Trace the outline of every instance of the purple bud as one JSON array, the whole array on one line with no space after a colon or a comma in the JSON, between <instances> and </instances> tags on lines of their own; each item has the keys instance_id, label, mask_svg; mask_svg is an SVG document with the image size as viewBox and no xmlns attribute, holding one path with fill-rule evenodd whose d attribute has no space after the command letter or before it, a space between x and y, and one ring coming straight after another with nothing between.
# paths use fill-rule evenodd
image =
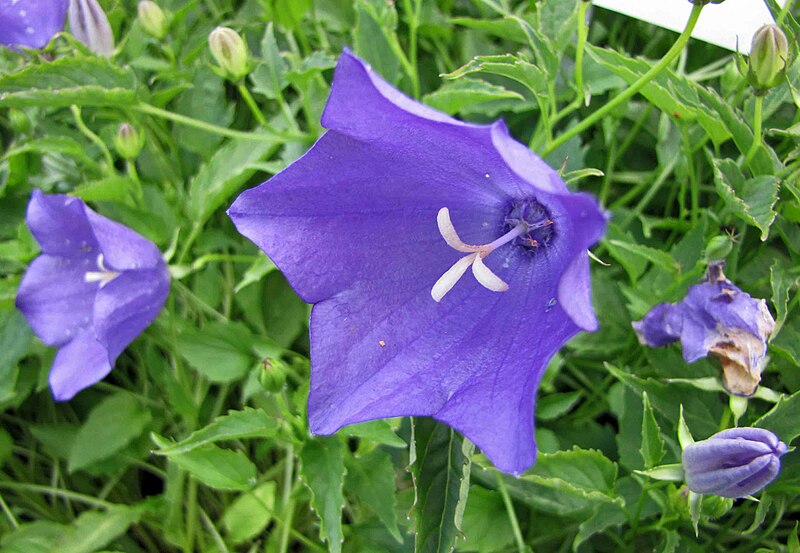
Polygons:
<instances>
[{"instance_id":1,"label":"purple bud","mask_svg":"<svg viewBox=\"0 0 800 553\"><path fill-rule=\"evenodd\" d=\"M68 19L71 32L75 38L87 46L93 52L106 56L112 56L114 49L114 37L107 18L104 12L96 0L71 0L68 11Z\"/></svg>"},{"instance_id":2,"label":"purple bud","mask_svg":"<svg viewBox=\"0 0 800 553\"><path fill-rule=\"evenodd\" d=\"M686 484L691 491L702 494L712 494L733 499L749 496L761 490L776 478L780 470L780 457L785 454L788 448L776 435L766 429L745 427L725 430L716 434L705 440L696 442L686 447L682 455Z\"/></svg>"}]
</instances>

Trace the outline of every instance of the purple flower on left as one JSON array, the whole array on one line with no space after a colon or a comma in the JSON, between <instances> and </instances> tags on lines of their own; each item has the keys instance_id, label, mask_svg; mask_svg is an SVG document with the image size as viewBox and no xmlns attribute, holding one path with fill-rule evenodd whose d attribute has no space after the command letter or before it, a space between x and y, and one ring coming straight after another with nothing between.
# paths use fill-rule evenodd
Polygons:
<instances>
[{"instance_id":1,"label":"purple flower on left","mask_svg":"<svg viewBox=\"0 0 800 553\"><path fill-rule=\"evenodd\" d=\"M65 21L69 0L0 0L0 45L14 47L41 48L45 46L55 34L62 30Z\"/></svg>"},{"instance_id":2,"label":"purple flower on left","mask_svg":"<svg viewBox=\"0 0 800 553\"><path fill-rule=\"evenodd\" d=\"M107 375L123 350L152 323L164 305L169 292L170 279L167 266L156 245L130 229L95 213L79 199L64 195L49 195L35 190L27 210L27 225L40 246L43 254L32 262L21 283L16 300L16 305L40 339L48 345L59 348L49 376L50 387L56 400L68 400L81 390L99 381Z\"/></svg>"}]
</instances>

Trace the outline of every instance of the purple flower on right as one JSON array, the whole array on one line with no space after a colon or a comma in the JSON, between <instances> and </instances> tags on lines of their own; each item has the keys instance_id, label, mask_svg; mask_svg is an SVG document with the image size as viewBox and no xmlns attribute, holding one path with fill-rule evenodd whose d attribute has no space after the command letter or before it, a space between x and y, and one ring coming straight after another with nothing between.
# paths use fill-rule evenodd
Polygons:
<instances>
[{"instance_id":1,"label":"purple flower on right","mask_svg":"<svg viewBox=\"0 0 800 553\"><path fill-rule=\"evenodd\" d=\"M682 459L687 487L695 493L710 494L733 499L750 496L765 487L776 478L780 470L780 457L786 453L788 448L777 436L768 430L760 428L743 427L724 430L706 439L689 445L683 450Z\"/></svg>"},{"instance_id":2,"label":"purple flower on right","mask_svg":"<svg viewBox=\"0 0 800 553\"><path fill-rule=\"evenodd\" d=\"M720 358L723 370L723 385L731 394L751 397L757 389L766 360L767 341L775 327L775 322L767 307L765 300L753 298L734 285L723 273L724 262L710 263L703 282L690 288L685 298L676 304L663 303L656 306L642 320L632 323L641 343L653 347L661 347L680 340L684 358L688 364L710 354Z\"/></svg>"}]
</instances>

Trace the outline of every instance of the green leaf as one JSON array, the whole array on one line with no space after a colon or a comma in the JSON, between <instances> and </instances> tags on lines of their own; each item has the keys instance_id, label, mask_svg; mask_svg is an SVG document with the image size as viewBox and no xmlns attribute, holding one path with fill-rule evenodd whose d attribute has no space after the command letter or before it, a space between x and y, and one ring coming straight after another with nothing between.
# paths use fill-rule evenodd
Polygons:
<instances>
[{"instance_id":1,"label":"green leaf","mask_svg":"<svg viewBox=\"0 0 800 553\"><path fill-rule=\"evenodd\" d=\"M460 525L469 489L469 477L471 465L471 444L460 437L455 430L430 418L415 418L412 423L413 435L413 447L409 462L416 492L414 509L416 518L416 530L415 553L443 553L452 551Z\"/></svg>"},{"instance_id":2,"label":"green leaf","mask_svg":"<svg viewBox=\"0 0 800 553\"><path fill-rule=\"evenodd\" d=\"M0 539L0 553L53 553L56 541L64 534L65 525L45 520L40 520L29 523L24 523L15 529L4 534Z\"/></svg>"},{"instance_id":3,"label":"green leaf","mask_svg":"<svg viewBox=\"0 0 800 553\"><path fill-rule=\"evenodd\" d=\"M254 489L239 496L229 505L222 517L222 523L227 535L233 543L238 544L255 537L264 530L271 520L275 505L276 483L271 481L262 484Z\"/></svg>"},{"instance_id":4,"label":"green leaf","mask_svg":"<svg viewBox=\"0 0 800 553\"><path fill-rule=\"evenodd\" d=\"M465 537L465 542L459 542L458 551L474 551L478 552L501 551L513 542L513 529L510 522L507 510L500 495L479 486L471 486L463 521Z\"/></svg>"},{"instance_id":5,"label":"green leaf","mask_svg":"<svg viewBox=\"0 0 800 553\"><path fill-rule=\"evenodd\" d=\"M477 56L460 68L450 73L442 75L445 79L459 79L473 73L498 75L506 77L518 82L527 88L539 99L547 94L547 76L541 69L522 58L509 54L504 55Z\"/></svg>"},{"instance_id":6,"label":"green leaf","mask_svg":"<svg viewBox=\"0 0 800 553\"><path fill-rule=\"evenodd\" d=\"M119 506L115 506L103 512L87 511L81 514L55 543L53 550L59 553L93 553L101 549L126 532L129 526L139 521L141 514L141 509Z\"/></svg>"},{"instance_id":7,"label":"green leaf","mask_svg":"<svg viewBox=\"0 0 800 553\"><path fill-rule=\"evenodd\" d=\"M281 141L277 136L274 140L261 140L255 141L245 140L231 141L218 150L208 162L202 166L189 185L189 214L195 226L200 226L220 207L225 204L255 172L251 165L262 160L275 152Z\"/></svg>"},{"instance_id":8,"label":"green leaf","mask_svg":"<svg viewBox=\"0 0 800 553\"><path fill-rule=\"evenodd\" d=\"M253 351L253 336L247 327L241 323L230 322L226 323L216 322L207 325L203 328L198 330L192 329L188 330L179 336L177 347L179 353L198 371L212 382L219 383L227 383L241 379L254 365L257 360Z\"/></svg>"},{"instance_id":9,"label":"green leaf","mask_svg":"<svg viewBox=\"0 0 800 553\"><path fill-rule=\"evenodd\" d=\"M232 410L226 415L220 416L208 425L194 432L186 439L158 451L157 454L170 455L184 453L209 443L227 440L235 440L259 437L270 437L275 435L279 427L277 421L262 410L247 407L240 411Z\"/></svg>"},{"instance_id":10,"label":"green leaf","mask_svg":"<svg viewBox=\"0 0 800 553\"><path fill-rule=\"evenodd\" d=\"M17 362L25 355L33 338L33 333L18 310L2 310L0 314L0 404L10 401L15 397L18 374Z\"/></svg>"},{"instance_id":11,"label":"green leaf","mask_svg":"<svg viewBox=\"0 0 800 553\"><path fill-rule=\"evenodd\" d=\"M798 531L800 524L800 522L796 522L793 530L789 532L789 535L787 541L787 553L800 553L800 540L798 537Z\"/></svg>"},{"instance_id":12,"label":"green leaf","mask_svg":"<svg viewBox=\"0 0 800 553\"><path fill-rule=\"evenodd\" d=\"M104 201L124 202L128 199L135 186L133 181L129 178L121 176L112 176L97 180L86 182L73 189L71 193L87 202Z\"/></svg>"},{"instance_id":13,"label":"green leaf","mask_svg":"<svg viewBox=\"0 0 800 553\"><path fill-rule=\"evenodd\" d=\"M172 105L172 111L190 117L218 126L227 127L232 123L235 106L226 102L225 81L220 77L207 65L198 65L192 78L191 87L181 93ZM192 127L177 125L173 130L177 142L181 148L198 154L206 158L218 149L223 139L220 135L208 132Z\"/></svg>"},{"instance_id":14,"label":"green leaf","mask_svg":"<svg viewBox=\"0 0 800 553\"><path fill-rule=\"evenodd\" d=\"M151 420L149 411L144 410L132 394L121 392L105 398L92 409L85 423L81 426L71 450L68 461L69 472L73 472L85 468L94 463L108 458L121 450L145 431Z\"/></svg>"},{"instance_id":15,"label":"green leaf","mask_svg":"<svg viewBox=\"0 0 800 553\"><path fill-rule=\"evenodd\" d=\"M652 407L649 401L647 393L645 391L642 395L643 404L642 443L640 451L646 468L650 468L656 466L661 460L665 454L664 441Z\"/></svg>"},{"instance_id":16,"label":"green leaf","mask_svg":"<svg viewBox=\"0 0 800 553\"><path fill-rule=\"evenodd\" d=\"M398 42L394 32L396 25L397 17L393 3L385 3L380 6L380 10L367 1L360 0L355 3L356 17L356 24L353 32L355 53L368 62L378 74L385 76L389 82L396 84L400 73L400 61L393 47Z\"/></svg>"},{"instance_id":17,"label":"green leaf","mask_svg":"<svg viewBox=\"0 0 800 553\"><path fill-rule=\"evenodd\" d=\"M335 437L317 437L306 442L300 454L301 462L301 474L312 495L311 506L321 519L320 535L327 542L330 553L341 553L343 537L341 516L344 500L342 490L345 472L341 442Z\"/></svg>"},{"instance_id":18,"label":"green leaf","mask_svg":"<svg viewBox=\"0 0 800 553\"><path fill-rule=\"evenodd\" d=\"M680 265L671 255L660 250L639 244L612 239L606 241L613 256L615 249L621 250L639 257L646 260L663 269L669 273L675 275L680 273Z\"/></svg>"},{"instance_id":19,"label":"green leaf","mask_svg":"<svg viewBox=\"0 0 800 553\"><path fill-rule=\"evenodd\" d=\"M397 524L395 491L396 487L395 482L396 478L395 469L389 454L377 449L361 457L354 458L346 464L347 468L346 484L348 489L352 491L368 508L374 512L383 523L391 534L398 542L402 543L403 539Z\"/></svg>"},{"instance_id":20,"label":"green leaf","mask_svg":"<svg viewBox=\"0 0 800 553\"><path fill-rule=\"evenodd\" d=\"M672 464L656 466L647 470L639 471L640 470L633 471L639 474L641 474L657 480L669 481L683 482L685 477L683 465L677 462L676 464Z\"/></svg>"},{"instance_id":21,"label":"green leaf","mask_svg":"<svg viewBox=\"0 0 800 553\"><path fill-rule=\"evenodd\" d=\"M249 78L253 84L253 91L262 94L270 99L279 98L287 84L285 75L287 67L285 61L281 56L274 33L273 22L268 22L261 44L261 54L259 62L251 73Z\"/></svg>"},{"instance_id":22,"label":"green leaf","mask_svg":"<svg viewBox=\"0 0 800 553\"><path fill-rule=\"evenodd\" d=\"M768 412L756 421L753 426L767 429L773 432L783 441L788 444L798 436L800 435L800 427L797 423L800 418L800 392L796 392L790 396L781 398L775 406Z\"/></svg>"},{"instance_id":23,"label":"green leaf","mask_svg":"<svg viewBox=\"0 0 800 553\"><path fill-rule=\"evenodd\" d=\"M772 303L775 308L777 315L774 331L770 337L770 342L778 335L786 320L788 314L789 296L791 288L796 285L797 279L789 277L788 271L776 260L770 268L770 281L772 292Z\"/></svg>"},{"instance_id":24,"label":"green leaf","mask_svg":"<svg viewBox=\"0 0 800 553\"><path fill-rule=\"evenodd\" d=\"M424 102L434 108L449 114L455 114L470 106L485 102L502 99L512 99L525 100L520 94L506 89L501 86L491 84L481 80L465 78L454 81L446 82L435 91L423 97Z\"/></svg>"},{"instance_id":25,"label":"green leaf","mask_svg":"<svg viewBox=\"0 0 800 553\"><path fill-rule=\"evenodd\" d=\"M392 447L405 448L408 444L396 434L388 422L384 420L379 419L377 420L355 424L347 426L341 429L341 433L348 436L360 438Z\"/></svg>"},{"instance_id":26,"label":"green leaf","mask_svg":"<svg viewBox=\"0 0 800 553\"><path fill-rule=\"evenodd\" d=\"M780 181L775 175L762 175L746 180L741 171L733 160L727 159L714 159L714 179L718 193L723 199L727 207L738 217L761 230L761 241L767 240L769 228L775 219L777 213L772 209L776 202Z\"/></svg>"},{"instance_id":27,"label":"green leaf","mask_svg":"<svg viewBox=\"0 0 800 553\"><path fill-rule=\"evenodd\" d=\"M212 442L183 453L171 454L167 455L168 459L176 465L190 473L199 481L206 485L216 489L245 491L250 489L256 481L256 467L243 452L220 448ZM153 441L161 448L166 449L172 445L171 441L152 433ZM162 451L156 451L158 455Z\"/></svg>"},{"instance_id":28,"label":"green leaf","mask_svg":"<svg viewBox=\"0 0 800 553\"><path fill-rule=\"evenodd\" d=\"M582 394L578 391L571 392L550 394L542 397L537 401L536 410L536 419L542 421L556 420L566 414L581 400Z\"/></svg>"},{"instance_id":29,"label":"green leaf","mask_svg":"<svg viewBox=\"0 0 800 553\"><path fill-rule=\"evenodd\" d=\"M81 106L102 106L119 107L137 103L136 82L132 73L119 68L102 56L87 58L62 58L51 62L29 67L21 71L0 77L0 107L67 107L74 104Z\"/></svg>"}]
</instances>

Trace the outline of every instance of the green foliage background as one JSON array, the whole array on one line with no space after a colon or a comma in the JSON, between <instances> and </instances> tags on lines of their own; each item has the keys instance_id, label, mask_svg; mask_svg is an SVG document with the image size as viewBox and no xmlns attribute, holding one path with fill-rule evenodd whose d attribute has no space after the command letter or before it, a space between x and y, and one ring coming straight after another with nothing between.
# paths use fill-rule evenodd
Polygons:
<instances>
[{"instance_id":1,"label":"green foliage background","mask_svg":"<svg viewBox=\"0 0 800 553\"><path fill-rule=\"evenodd\" d=\"M796 533L800 465L794 452L784 456L781 476L754 502L705 497L694 512L682 483L658 480L636 471L679 462L679 410L696 439L737 424L768 427L789 444L800 432L800 321L796 291L800 250L800 99L797 62L763 100L764 142L745 160L753 141L754 96L737 69L737 56L695 40L636 95L579 133L570 131L637 80L673 45L678 35L571 0L402 0L161 0L172 21L165 40L149 39L137 21L134 1L102 0L119 45L112 59L96 57L65 34L40 53L0 52L0 512L0 553L223 551L457 551L701 552L800 551ZM271 262L235 232L224 211L239 191L262 182L302 154L323 131L319 123L336 57L347 44L393 84L435 108L478 123L504 117L515 136L562 170L571 187L595 193L613 215L607 236L594 252L611 266L593 265L594 300L601 330L577 336L550 364L537 401L538 463L519 479L499 473L459 435L429 420L378 421L346 428L333 437L310 437L305 415L308 384L307 306L297 298ZM162 316L120 357L111 376L67 403L54 403L45 383L54 352L35 339L13 304L17 285L38 249L23 220L31 189L74 194L157 243L171 264L172 292ZM718 363L707 359L686 366L676 347L654 350L639 346L630 325L660 301L677 301L702 277L709 258L726 257L728 276L751 295L767 299L780 327L770 343L770 361L755 399L733 402L720 386ZM239 87L218 76L207 48L208 33L222 23L241 31L251 50L253 70ZM145 149L134 163L118 158L111 139L122 122L131 123L146 135ZM791 13L766 0L790 37L800 30Z\"/></svg>"}]
</instances>

